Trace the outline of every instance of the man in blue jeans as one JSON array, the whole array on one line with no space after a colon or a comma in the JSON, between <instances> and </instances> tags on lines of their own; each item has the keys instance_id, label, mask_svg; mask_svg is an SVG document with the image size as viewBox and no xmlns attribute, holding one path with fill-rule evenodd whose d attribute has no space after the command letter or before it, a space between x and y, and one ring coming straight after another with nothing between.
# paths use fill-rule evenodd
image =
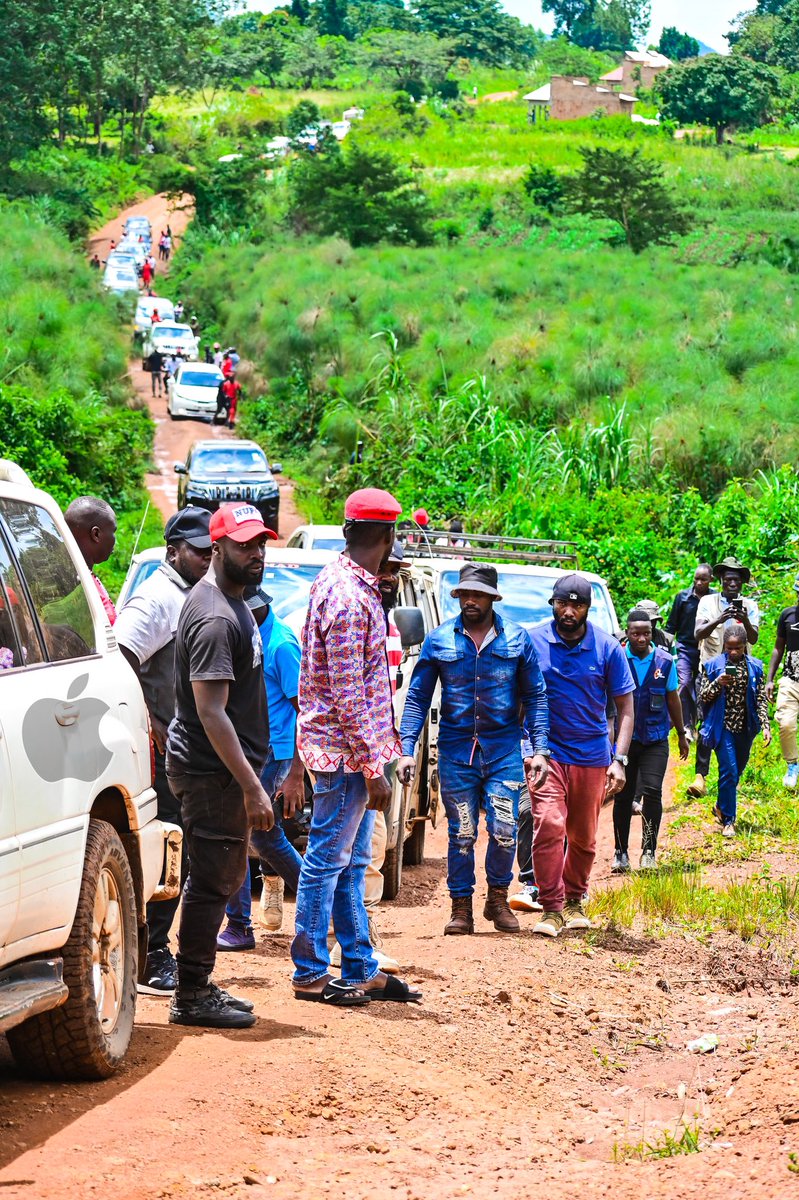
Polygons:
<instances>
[{"instance_id":1,"label":"man in blue jeans","mask_svg":"<svg viewBox=\"0 0 799 1200\"><path fill-rule=\"evenodd\" d=\"M273 803L275 822L271 830L253 830L250 836L250 846L260 857L263 877L262 908L263 923L270 932L278 932L281 926L284 881L296 893L302 859L285 834L282 823L283 809L277 798L285 782L293 792L304 793L304 768L296 750L296 715L298 708L300 649L298 639L289 626L275 616L269 595L259 588L246 601L258 626L263 649L263 670L269 716L270 747L265 766L261 774L261 784ZM251 922L251 879L248 865L244 881L239 891L230 900L226 909L227 927L218 934L217 949L221 951L239 951L255 948L255 939Z\"/></svg>"},{"instance_id":2,"label":"man in blue jeans","mask_svg":"<svg viewBox=\"0 0 799 1200\"><path fill-rule=\"evenodd\" d=\"M439 681L441 685L441 708L438 747L442 798L449 823L448 879L452 910L445 934L470 934L474 932L472 900L475 886L475 846L481 804L485 805L489 841L485 862L488 890L483 916L502 932L519 932L519 923L507 904L507 891L512 879L516 848L519 796L527 773L537 787L548 777L549 725L546 689L531 640L525 629L494 612L494 602L502 599L495 567L469 562L461 569L458 586L450 593L459 600L461 612L427 636L412 678L401 721L402 756L398 769L400 780L411 781L415 771L414 751ZM520 708L526 714L533 754L522 762Z\"/></svg>"}]
</instances>

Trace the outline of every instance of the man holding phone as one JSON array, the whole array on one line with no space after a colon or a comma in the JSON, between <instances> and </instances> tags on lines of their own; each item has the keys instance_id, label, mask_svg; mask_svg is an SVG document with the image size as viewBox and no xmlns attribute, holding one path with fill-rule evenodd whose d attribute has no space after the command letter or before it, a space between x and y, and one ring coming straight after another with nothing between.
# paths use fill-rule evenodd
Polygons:
<instances>
[{"instance_id":1,"label":"man holding phone","mask_svg":"<svg viewBox=\"0 0 799 1200\"><path fill-rule=\"evenodd\" d=\"M713 566L713 573L721 582L721 593L709 593L700 600L696 613L695 637L699 647L700 668L722 653L724 628L731 622L742 624L748 645L756 645L759 636L760 614L757 603L752 598L740 596L742 588L751 578L751 571L732 555ZM710 768L710 748L701 737L697 742L695 780L687 789L689 795L701 798L707 794L706 778Z\"/></svg>"}]
</instances>

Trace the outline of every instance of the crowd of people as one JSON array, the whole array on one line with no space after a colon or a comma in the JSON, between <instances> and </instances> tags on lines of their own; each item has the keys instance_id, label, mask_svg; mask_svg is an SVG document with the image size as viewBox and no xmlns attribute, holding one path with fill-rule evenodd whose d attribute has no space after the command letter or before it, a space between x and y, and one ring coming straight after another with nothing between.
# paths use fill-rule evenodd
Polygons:
<instances>
[{"instance_id":1,"label":"crowd of people","mask_svg":"<svg viewBox=\"0 0 799 1200\"><path fill-rule=\"evenodd\" d=\"M425 636L398 726L392 702L393 683L402 654L401 613L396 607L404 550L395 535L401 505L385 491L362 488L344 504L344 553L322 569L313 584L301 640L277 617L263 583L266 542L275 536L251 504L225 505L213 514L189 505L166 522L166 560L117 613L98 579L98 589L124 655L140 680L152 722L159 815L184 828L185 875L175 958L168 941L178 901L149 906L150 948L139 988L171 997L170 1022L237 1029L254 1023L253 1005L213 983L216 955L254 947L248 855L257 854L263 875L261 921L268 930L281 929L284 886L296 892L293 991L297 1000L351 1008L382 1001L421 1002L422 996L399 977L399 964L380 951L375 919L393 773L410 785L417 767L414 752L436 697L441 797L448 821L447 885L451 904L444 935L471 935L475 930L476 846L481 810L487 831L483 917L502 933L517 932L520 914L537 913L533 932L548 938L591 927L586 908L601 808L613 800L614 871L630 871L629 836L636 806L642 812L641 870L655 868L671 729L683 760L695 739L698 759L694 793L706 794L709 756L715 752L720 770L715 814L724 837L734 837L738 784L757 733L770 740L768 708L781 662L777 714L788 788L796 787L799 696L799 605L783 611L767 676L750 649L757 641L760 616L755 601L740 595L751 574L736 558L697 567L692 586L677 595L663 630L658 607L644 601L629 612L620 638L591 621L592 585L577 571L553 580L550 619L527 630L496 611L502 599L497 572L489 563L466 562L452 591L460 612ZM114 513L103 501L84 497L70 505L66 517L92 573L114 548ZM314 799L305 854L301 858L284 827L305 809L310 779Z\"/></svg>"}]
</instances>

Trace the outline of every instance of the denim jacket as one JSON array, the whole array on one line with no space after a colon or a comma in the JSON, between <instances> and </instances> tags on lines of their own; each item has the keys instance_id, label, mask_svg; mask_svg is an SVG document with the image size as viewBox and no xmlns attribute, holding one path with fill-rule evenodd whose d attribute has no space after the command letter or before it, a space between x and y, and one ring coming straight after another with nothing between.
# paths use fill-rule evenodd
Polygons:
<instances>
[{"instance_id":1,"label":"denim jacket","mask_svg":"<svg viewBox=\"0 0 799 1200\"><path fill-rule=\"evenodd\" d=\"M520 746L522 734L521 707L525 712L534 752L548 751L549 718L545 683L531 639L525 629L494 614L496 636L478 652L472 639L464 633L461 615L442 624L427 636L411 680L403 712L400 731L403 755L412 755L440 679L442 692L438 746L452 761L470 763L478 744L486 761L497 760Z\"/></svg>"}]
</instances>

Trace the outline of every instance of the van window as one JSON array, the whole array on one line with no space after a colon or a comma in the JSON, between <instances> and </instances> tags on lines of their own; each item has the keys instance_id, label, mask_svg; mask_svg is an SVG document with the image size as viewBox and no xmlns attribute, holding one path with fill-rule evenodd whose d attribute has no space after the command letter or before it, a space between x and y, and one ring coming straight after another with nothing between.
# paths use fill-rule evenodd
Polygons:
<instances>
[{"instance_id":1,"label":"van window","mask_svg":"<svg viewBox=\"0 0 799 1200\"><path fill-rule=\"evenodd\" d=\"M7 523L22 570L43 630L48 656L51 661L60 661L83 657L95 652L94 619L75 565L61 535L49 514L41 506L10 499L0 499L0 512Z\"/></svg>"},{"instance_id":2,"label":"van window","mask_svg":"<svg viewBox=\"0 0 799 1200\"><path fill-rule=\"evenodd\" d=\"M43 661L44 655L26 597L15 566L12 562L4 544L0 541L0 672Z\"/></svg>"}]
</instances>

